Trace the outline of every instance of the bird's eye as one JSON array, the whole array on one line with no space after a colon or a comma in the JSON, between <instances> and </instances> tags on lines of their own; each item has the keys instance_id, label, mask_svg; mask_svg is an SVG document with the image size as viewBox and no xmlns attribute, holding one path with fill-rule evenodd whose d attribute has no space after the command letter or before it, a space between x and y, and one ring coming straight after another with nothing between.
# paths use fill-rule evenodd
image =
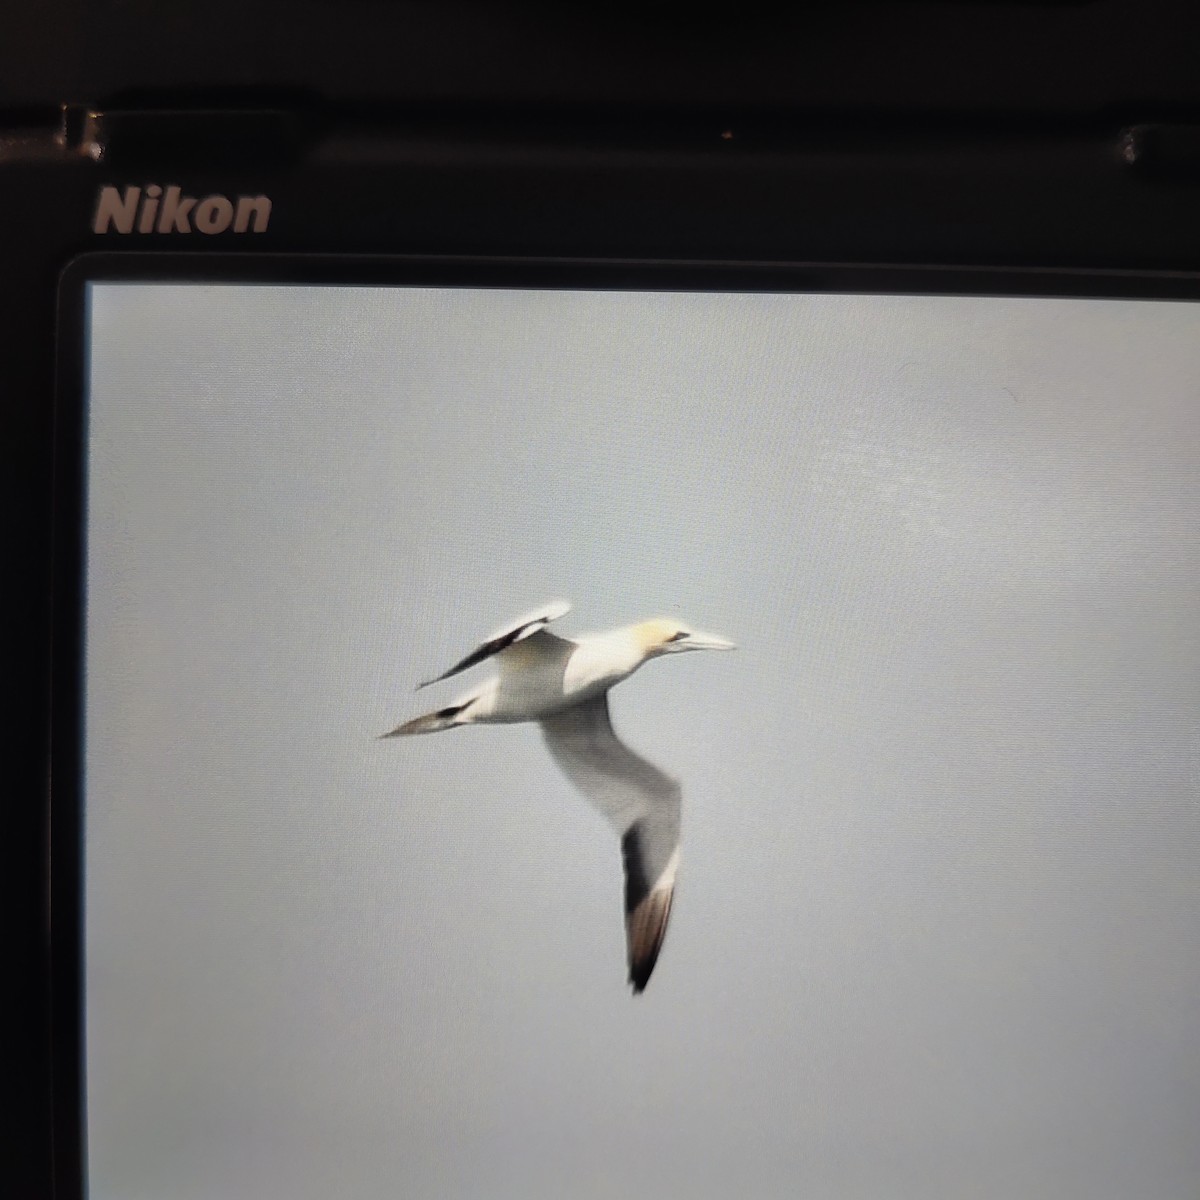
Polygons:
<instances>
[{"instance_id":1,"label":"bird's eye","mask_svg":"<svg viewBox=\"0 0 1200 1200\"><path fill-rule=\"evenodd\" d=\"M671 642L676 642L687 638L689 635L688 631L680 630L673 634L672 637L667 640Z\"/></svg>"}]
</instances>

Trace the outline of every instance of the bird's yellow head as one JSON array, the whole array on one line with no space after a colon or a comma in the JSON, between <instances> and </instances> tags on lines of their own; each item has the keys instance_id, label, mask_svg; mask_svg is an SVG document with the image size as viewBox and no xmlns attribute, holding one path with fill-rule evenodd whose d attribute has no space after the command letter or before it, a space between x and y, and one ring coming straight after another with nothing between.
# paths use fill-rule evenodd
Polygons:
<instances>
[{"instance_id":1,"label":"bird's yellow head","mask_svg":"<svg viewBox=\"0 0 1200 1200\"><path fill-rule=\"evenodd\" d=\"M694 650L729 650L735 648L734 643L718 636L697 631L675 619L660 618L643 622L635 627L635 633L643 649L646 658L672 653Z\"/></svg>"}]
</instances>

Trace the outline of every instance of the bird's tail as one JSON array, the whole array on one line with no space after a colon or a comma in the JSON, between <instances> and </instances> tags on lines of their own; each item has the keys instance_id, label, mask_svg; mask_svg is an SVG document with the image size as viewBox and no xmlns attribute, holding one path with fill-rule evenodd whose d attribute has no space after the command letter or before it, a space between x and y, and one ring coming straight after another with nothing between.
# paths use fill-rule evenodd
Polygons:
<instances>
[{"instance_id":1,"label":"bird's tail","mask_svg":"<svg viewBox=\"0 0 1200 1200\"><path fill-rule=\"evenodd\" d=\"M467 706L466 704L450 705L440 710L417 717L380 736L384 738L430 733L450 728L463 723L457 719Z\"/></svg>"}]
</instances>

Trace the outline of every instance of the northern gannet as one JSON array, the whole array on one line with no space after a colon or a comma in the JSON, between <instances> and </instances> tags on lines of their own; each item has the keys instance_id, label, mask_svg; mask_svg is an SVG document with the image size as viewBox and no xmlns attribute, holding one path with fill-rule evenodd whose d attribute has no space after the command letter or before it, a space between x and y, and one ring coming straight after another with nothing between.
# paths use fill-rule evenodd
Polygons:
<instances>
[{"instance_id":1,"label":"northern gannet","mask_svg":"<svg viewBox=\"0 0 1200 1200\"><path fill-rule=\"evenodd\" d=\"M546 626L569 611L569 603L554 602L498 631L443 674L418 685L418 690L451 677L494 657L498 674L449 705L409 721L381 736L386 738L436 732L469 724L539 722L549 752L569 781L608 818L620 837L625 871L625 903L629 980L636 995L645 988L657 959L668 921L679 858L681 789L677 781L624 745L612 729L606 693L652 658L684 651L733 649L732 641L695 631L673 619L657 619L603 633L568 639L547 632Z\"/></svg>"}]
</instances>

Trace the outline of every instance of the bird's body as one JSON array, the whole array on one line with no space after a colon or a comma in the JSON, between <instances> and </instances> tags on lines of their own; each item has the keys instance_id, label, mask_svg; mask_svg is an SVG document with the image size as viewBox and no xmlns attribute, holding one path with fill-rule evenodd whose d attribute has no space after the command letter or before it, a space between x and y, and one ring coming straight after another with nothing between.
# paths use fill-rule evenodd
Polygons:
<instances>
[{"instance_id":1,"label":"bird's body","mask_svg":"<svg viewBox=\"0 0 1200 1200\"><path fill-rule=\"evenodd\" d=\"M632 674L646 661L641 643L630 628L566 640L543 630L513 644L496 656L498 674L461 700L468 703L466 723L515 723L540 720L602 694Z\"/></svg>"},{"instance_id":2,"label":"bird's body","mask_svg":"<svg viewBox=\"0 0 1200 1200\"><path fill-rule=\"evenodd\" d=\"M625 746L616 736L609 716L607 692L652 658L684 650L733 648L727 640L695 632L678 622L662 619L572 639L551 635L544 627L570 609L561 601L532 614L497 632L461 661L429 683L439 682L486 660L495 660L498 674L448 706L406 722L384 737L436 732L462 725L538 722L551 755L569 780L604 814L621 838L626 880L625 899L630 978L636 993L642 991L653 969L665 933L679 858L680 794L679 783Z\"/></svg>"}]
</instances>

